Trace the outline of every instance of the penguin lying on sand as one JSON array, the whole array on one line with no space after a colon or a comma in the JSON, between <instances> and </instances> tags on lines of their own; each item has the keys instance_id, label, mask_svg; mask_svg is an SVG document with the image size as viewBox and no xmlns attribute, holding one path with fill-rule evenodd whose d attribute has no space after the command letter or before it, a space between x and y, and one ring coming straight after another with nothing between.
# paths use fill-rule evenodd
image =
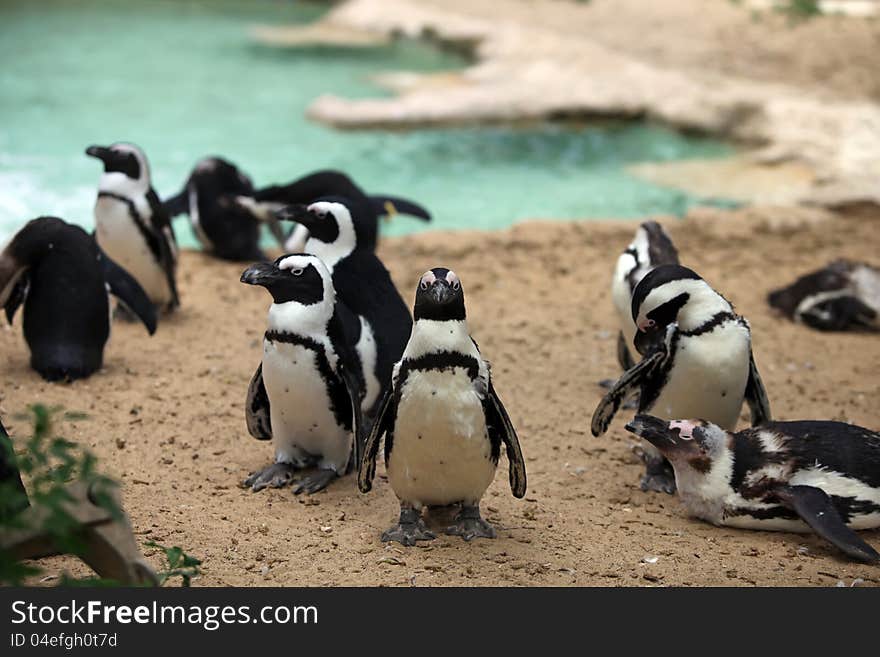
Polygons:
<instances>
[{"instance_id":1,"label":"penguin lying on sand","mask_svg":"<svg viewBox=\"0 0 880 657\"><path fill-rule=\"evenodd\" d=\"M280 245L285 241L279 225L272 213L254 213L235 200L240 196L250 196L255 192L251 179L230 162L218 157L205 157L196 164L180 193L164 201L163 205L171 217L187 212L195 234L206 252L222 259L237 261L266 260L265 254L260 248L260 226L264 218Z\"/></svg>"},{"instance_id":2,"label":"penguin lying on sand","mask_svg":"<svg viewBox=\"0 0 880 657\"><path fill-rule=\"evenodd\" d=\"M268 486L281 487L290 483L296 470L316 466L318 471L298 483L293 493L314 493L355 467L360 455L362 423L360 406L363 393L359 362L344 334L343 321L351 313L337 299L330 274L317 256L287 254L270 263L258 263L245 270L241 277L243 283L265 287L274 298L268 316L268 329L264 336L262 361L249 386L246 405L247 426L252 436L261 440L273 440L276 455L274 463L251 475L243 484L257 491Z\"/></svg>"},{"instance_id":3,"label":"penguin lying on sand","mask_svg":"<svg viewBox=\"0 0 880 657\"><path fill-rule=\"evenodd\" d=\"M773 291L768 296L769 305L783 313L788 318L819 330L836 331L852 329L880 329L880 270L867 264L838 259L822 269L806 274L787 287Z\"/></svg>"},{"instance_id":4,"label":"penguin lying on sand","mask_svg":"<svg viewBox=\"0 0 880 657\"><path fill-rule=\"evenodd\" d=\"M417 203L403 198L387 195L369 195L363 190L348 176L340 171L330 170L321 170L308 175L286 185L274 185L257 190L253 195L253 199L244 198L238 199L245 207L249 207L255 212L266 214L287 205L311 203L323 197L343 197L349 199L362 207L365 221L359 246L366 249L375 250L378 238L378 229L379 219L384 216L392 216L397 213L410 215L428 221L432 218L430 213ZM297 226L291 234L285 244L285 251L292 252L302 251L308 236L305 226Z\"/></svg>"},{"instance_id":5,"label":"penguin lying on sand","mask_svg":"<svg viewBox=\"0 0 880 657\"><path fill-rule=\"evenodd\" d=\"M649 412L665 418L702 417L729 430L734 430L744 400L749 404L753 426L771 420L769 403L752 354L750 328L747 320L735 314L732 305L692 270L678 265L660 265L648 273L636 287L631 302L631 316L638 329L633 345L644 358L625 373L599 403L593 415L591 427L594 436L603 435L624 400L635 390L640 390L639 413ZM674 493L675 480L669 463L653 449L645 451L646 473L641 482L642 489Z\"/></svg>"},{"instance_id":6,"label":"penguin lying on sand","mask_svg":"<svg viewBox=\"0 0 880 657\"><path fill-rule=\"evenodd\" d=\"M339 197L330 197L305 206L290 206L279 212L279 218L296 221L308 230L309 238L305 245L305 251L320 258L332 274L333 284L339 299L354 315L357 321L345 322L343 327L362 365L366 389L362 407L369 423L382 396L389 383L394 364L402 355L412 328L410 313L387 270L373 250L370 211L361 201Z\"/></svg>"},{"instance_id":7,"label":"penguin lying on sand","mask_svg":"<svg viewBox=\"0 0 880 657\"><path fill-rule=\"evenodd\" d=\"M0 300L10 324L19 306L24 304L23 331L31 353L31 366L48 381L85 378L102 367L104 346L110 334L109 291L142 321L152 336L156 327L156 310L135 279L100 251L93 237L80 228L53 217L41 217L31 221L18 232L0 255Z\"/></svg>"},{"instance_id":8,"label":"penguin lying on sand","mask_svg":"<svg viewBox=\"0 0 880 657\"><path fill-rule=\"evenodd\" d=\"M510 486L515 497L522 498L526 491L526 469L516 433L505 409L492 384L489 367L467 329L463 291L456 273L444 268L435 268L422 275L417 289L414 310L415 323L403 357L395 366L392 385L383 398L379 413L366 443L359 473L359 489L365 493L371 490L381 438L385 439L385 460L389 481L400 502L400 523L382 534L382 540L414 545L416 541L436 538L421 518L422 507L461 505L456 521L446 532L470 540L476 537L495 538L495 530L480 516L479 502L493 480L503 444L508 456Z\"/></svg>"},{"instance_id":9,"label":"penguin lying on sand","mask_svg":"<svg viewBox=\"0 0 880 657\"><path fill-rule=\"evenodd\" d=\"M625 371L634 366L635 362L629 349L637 332L637 328L631 316L631 303L633 292L638 284L646 274L656 267L663 264L679 264L678 253L673 243L660 225L653 220L641 224L637 230L634 239L618 258L612 282L612 299L618 314L621 328L618 336L617 355L621 368Z\"/></svg>"},{"instance_id":10,"label":"penguin lying on sand","mask_svg":"<svg viewBox=\"0 0 880 657\"><path fill-rule=\"evenodd\" d=\"M86 151L87 155L100 159L104 164L104 172L100 178L97 198L94 210L97 242L105 252L136 279L154 304L162 310L172 310L180 305L176 285L177 244L168 214L151 185L149 166L144 152L134 144L116 143L109 147L91 146Z\"/></svg>"},{"instance_id":11,"label":"penguin lying on sand","mask_svg":"<svg viewBox=\"0 0 880 657\"><path fill-rule=\"evenodd\" d=\"M880 554L852 530L880 527L880 434L854 425L830 421L769 422L759 427L731 433L714 424L699 420L664 420L648 415L638 415L626 426L629 431L650 442L670 460L674 469L680 498L692 515L717 525L745 528L798 532L814 531L855 560L880 563Z\"/></svg>"}]
</instances>

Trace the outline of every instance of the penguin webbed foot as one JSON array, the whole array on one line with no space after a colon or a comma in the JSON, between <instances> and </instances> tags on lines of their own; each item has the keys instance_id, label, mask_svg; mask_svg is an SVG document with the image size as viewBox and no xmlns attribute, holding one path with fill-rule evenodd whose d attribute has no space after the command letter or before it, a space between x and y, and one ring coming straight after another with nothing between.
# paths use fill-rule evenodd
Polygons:
<instances>
[{"instance_id":1,"label":"penguin webbed foot","mask_svg":"<svg viewBox=\"0 0 880 657\"><path fill-rule=\"evenodd\" d=\"M296 470L292 464L288 463L273 463L268 466L251 474L243 483L244 488L251 488L253 492L258 492L268 487L277 488L281 488L290 484Z\"/></svg>"},{"instance_id":2,"label":"penguin webbed foot","mask_svg":"<svg viewBox=\"0 0 880 657\"><path fill-rule=\"evenodd\" d=\"M671 495L676 493L676 485L674 471L668 460L661 456L655 456L640 450L639 454L646 466L646 470L640 481L640 489L647 492L663 492Z\"/></svg>"},{"instance_id":3,"label":"penguin webbed foot","mask_svg":"<svg viewBox=\"0 0 880 657\"><path fill-rule=\"evenodd\" d=\"M423 520L419 511L410 507L402 507L398 524L385 531L381 536L382 542L386 542L395 541L405 546L414 546L417 541L435 539L436 535L428 529Z\"/></svg>"},{"instance_id":4,"label":"penguin webbed foot","mask_svg":"<svg viewBox=\"0 0 880 657\"><path fill-rule=\"evenodd\" d=\"M338 477L337 473L329 469L320 469L314 473L304 477L299 480L293 490L294 495L305 493L310 495L326 488L332 481Z\"/></svg>"},{"instance_id":5,"label":"penguin webbed foot","mask_svg":"<svg viewBox=\"0 0 880 657\"><path fill-rule=\"evenodd\" d=\"M444 532L448 535L454 535L461 536L466 542L478 537L491 539L496 537L496 533L493 527L480 516L479 506L473 506L463 505L460 511L455 518L455 523L447 528Z\"/></svg>"}]
</instances>

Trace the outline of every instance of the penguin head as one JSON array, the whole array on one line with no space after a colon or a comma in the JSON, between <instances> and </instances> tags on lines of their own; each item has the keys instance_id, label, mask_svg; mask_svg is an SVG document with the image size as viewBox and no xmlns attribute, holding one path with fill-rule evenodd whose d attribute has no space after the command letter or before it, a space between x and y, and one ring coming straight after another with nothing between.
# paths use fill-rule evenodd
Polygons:
<instances>
[{"instance_id":1,"label":"penguin head","mask_svg":"<svg viewBox=\"0 0 880 657\"><path fill-rule=\"evenodd\" d=\"M463 321L466 317L463 287L457 275L449 269L438 267L425 272L420 278L416 291L414 309L414 317L416 321L423 319L441 321Z\"/></svg>"},{"instance_id":2,"label":"penguin head","mask_svg":"<svg viewBox=\"0 0 880 657\"><path fill-rule=\"evenodd\" d=\"M340 196L329 196L320 198L308 205L295 204L287 206L276 213L277 219L294 221L308 228L310 237L322 242L333 245L339 249L349 253L357 248L371 248L376 244L378 230L376 219L371 213L371 209L362 201Z\"/></svg>"},{"instance_id":3,"label":"penguin head","mask_svg":"<svg viewBox=\"0 0 880 657\"><path fill-rule=\"evenodd\" d=\"M95 145L88 147L85 152L89 156L97 158L103 162L105 175L110 174L115 174L123 176L128 180L138 182L147 187L150 183L150 172L147 159L142 149L131 143L118 142L106 147Z\"/></svg>"},{"instance_id":4,"label":"penguin head","mask_svg":"<svg viewBox=\"0 0 880 657\"><path fill-rule=\"evenodd\" d=\"M664 420L651 415L639 414L625 426L627 430L652 444L675 466L677 478L684 471L692 470L699 474L705 474L712 470L714 465L728 449L730 434L717 425L701 420Z\"/></svg>"},{"instance_id":5,"label":"penguin head","mask_svg":"<svg viewBox=\"0 0 880 657\"><path fill-rule=\"evenodd\" d=\"M267 289L272 296L275 304L283 304L291 302L306 306L318 304L333 295L332 280L328 270L318 257L307 254L287 254L279 257L273 262L261 262L252 265L243 272L240 279L242 283L261 286Z\"/></svg>"},{"instance_id":6,"label":"penguin head","mask_svg":"<svg viewBox=\"0 0 880 657\"><path fill-rule=\"evenodd\" d=\"M695 328L713 317L717 312L732 311L732 306L694 271L681 265L667 264L652 269L638 284L634 290L631 301L632 318L638 329L634 341L635 348L643 355L649 352L651 347L664 338L667 326L677 322L684 331Z\"/></svg>"}]
</instances>

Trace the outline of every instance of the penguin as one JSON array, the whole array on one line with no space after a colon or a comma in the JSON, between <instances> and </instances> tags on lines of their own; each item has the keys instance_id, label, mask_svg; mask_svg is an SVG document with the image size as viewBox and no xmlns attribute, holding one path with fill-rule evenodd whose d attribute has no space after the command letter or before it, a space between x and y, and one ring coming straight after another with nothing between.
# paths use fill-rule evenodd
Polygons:
<instances>
[{"instance_id":1,"label":"penguin","mask_svg":"<svg viewBox=\"0 0 880 657\"><path fill-rule=\"evenodd\" d=\"M263 218L267 220L270 229L280 244L284 243L284 236L273 214L255 214L236 201L236 197L253 195L254 189L251 179L231 162L219 157L207 157L200 160L192 170L181 192L163 202L166 212L172 217L185 213L189 215L193 230L205 252L224 260L239 261L267 260L260 246L260 228Z\"/></svg>"},{"instance_id":2,"label":"penguin","mask_svg":"<svg viewBox=\"0 0 880 657\"><path fill-rule=\"evenodd\" d=\"M880 270L868 264L840 259L832 262L824 268L802 276L789 286L770 292L768 296L769 305L794 321L819 330L828 331L863 330L880 330Z\"/></svg>"},{"instance_id":3,"label":"penguin","mask_svg":"<svg viewBox=\"0 0 880 657\"><path fill-rule=\"evenodd\" d=\"M654 267L636 286L631 301L631 316L638 329L633 344L644 359L624 373L595 409L591 425L593 436L599 436L605 432L623 400L635 390L639 390L639 413L651 412L664 418L702 417L729 430L734 430L744 400L750 406L752 426L769 421L771 417L770 405L752 353L750 327L746 320L734 312L733 306L694 271L679 264ZM646 463L646 473L641 482L641 489L675 493L675 481L671 466L657 451L649 447L642 455Z\"/></svg>"},{"instance_id":4,"label":"penguin","mask_svg":"<svg viewBox=\"0 0 880 657\"><path fill-rule=\"evenodd\" d=\"M413 331L401 360L395 365L392 384L386 392L365 445L357 483L364 494L371 489L381 439L384 435L386 469L391 486L400 501L399 523L382 534L382 542L396 541L404 545L435 538L421 517L422 507L461 505L453 525L445 531L469 541L476 537L495 538L495 529L481 517L478 504L494 478L502 445L506 450L509 466L509 482L514 497L523 498L527 483L526 469L518 438L507 412L492 383L489 366L468 331L463 288L457 274L445 268L434 268L422 274L415 294Z\"/></svg>"},{"instance_id":5,"label":"penguin","mask_svg":"<svg viewBox=\"0 0 880 657\"><path fill-rule=\"evenodd\" d=\"M279 219L296 221L310 232L304 251L320 258L331 273L337 296L358 320L344 326L349 341L354 344L362 368L366 389L363 405L367 423L371 421L384 391L390 383L392 368L402 355L412 328L412 320L408 309L385 267L373 250L374 243L370 243L370 209L363 202L341 197L326 197L306 206L299 205L289 206L278 212Z\"/></svg>"},{"instance_id":6,"label":"penguin","mask_svg":"<svg viewBox=\"0 0 880 657\"><path fill-rule=\"evenodd\" d=\"M310 203L322 197L334 196L347 198L363 206L365 225L362 230L360 247L375 250L378 239L378 226L380 217L392 217L398 213L410 215L428 221L432 220L430 213L417 203L403 198L387 195L369 195L346 174L335 170L319 170L285 185L275 185L258 189L251 198L241 197L240 202L254 212L261 212L265 215L286 205ZM305 226L297 226L287 239L284 247L287 252L302 251L309 234Z\"/></svg>"},{"instance_id":7,"label":"penguin","mask_svg":"<svg viewBox=\"0 0 880 657\"><path fill-rule=\"evenodd\" d=\"M40 217L29 222L16 234L0 255L0 300L10 325L18 308L23 304L23 332L31 353L31 367L48 381L81 379L89 376L102 367L104 347L110 334L110 305L107 293L112 294L143 322L151 336L155 332L157 319L155 307L135 279L103 253L93 237L81 228L54 217Z\"/></svg>"},{"instance_id":8,"label":"penguin","mask_svg":"<svg viewBox=\"0 0 880 657\"><path fill-rule=\"evenodd\" d=\"M276 461L246 478L243 485L258 491L268 486L282 487L290 483L296 470L316 466L317 472L300 480L294 489L295 494L317 492L352 469L358 461L363 440L361 405L363 386L359 363L344 334L343 317L351 314L337 298L330 273L317 256L303 254L286 254L271 263L256 263L242 273L241 283L266 287L273 299L268 315L268 328L264 335L262 360L248 388L246 407L246 423L250 434L260 440L273 440Z\"/></svg>"},{"instance_id":9,"label":"penguin","mask_svg":"<svg viewBox=\"0 0 880 657\"><path fill-rule=\"evenodd\" d=\"M90 146L85 153L104 162L104 172L100 179L97 198L94 210L97 240L102 249L137 280L154 304L166 311L172 311L180 305L176 284L177 245L170 218L151 185L149 166L144 152L134 144L116 143L108 147Z\"/></svg>"},{"instance_id":10,"label":"penguin","mask_svg":"<svg viewBox=\"0 0 880 657\"><path fill-rule=\"evenodd\" d=\"M29 506L29 499L21 478L21 475L16 463L13 444L1 421L0 423L0 486L4 493L0 498L0 523L6 524L15 516Z\"/></svg>"},{"instance_id":11,"label":"penguin","mask_svg":"<svg viewBox=\"0 0 880 657\"><path fill-rule=\"evenodd\" d=\"M665 420L649 415L637 415L626 427L628 431L650 442L668 458L674 468L679 496L690 514L713 524L741 528L796 532L814 531L853 559L873 563L880 563L880 554L853 531L880 527L880 434L858 426L834 421L803 421L769 422L759 427L732 433L715 424L700 420Z\"/></svg>"},{"instance_id":12,"label":"penguin","mask_svg":"<svg viewBox=\"0 0 880 657\"><path fill-rule=\"evenodd\" d=\"M618 334L617 351L618 362L624 371L628 370L636 364L628 347L636 335L637 329L631 315L631 300L634 289L649 271L662 264L679 264L678 252L672 241L660 224L655 221L641 223L633 240L618 258L612 281L612 300L619 318L620 330Z\"/></svg>"}]
</instances>

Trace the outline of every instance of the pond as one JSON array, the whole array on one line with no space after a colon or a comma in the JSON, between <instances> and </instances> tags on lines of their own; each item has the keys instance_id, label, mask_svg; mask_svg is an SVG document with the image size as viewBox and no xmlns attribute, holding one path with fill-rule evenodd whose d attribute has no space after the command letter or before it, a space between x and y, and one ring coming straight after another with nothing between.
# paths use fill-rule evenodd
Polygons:
<instances>
[{"instance_id":1,"label":"pond","mask_svg":"<svg viewBox=\"0 0 880 657\"><path fill-rule=\"evenodd\" d=\"M437 219L431 226L402 216L385 227L388 235L432 228L500 228L526 218L618 218L682 212L704 200L627 175L625 166L638 162L726 156L732 148L713 140L686 136L662 127L642 123L461 128L432 130L342 132L309 121L303 116L312 99L325 92L350 97L377 97L388 93L371 82L371 76L386 71L444 71L464 68L465 60L424 43L405 41L371 49L317 48L279 49L258 44L248 33L252 25L302 23L319 18L324 6L279 0L217 1L25 0L0 2L0 237L5 240L24 220L50 213L89 227L100 164L82 153L89 144L131 140L144 148L151 162L154 186L162 197L177 193L195 160L216 153L234 161L260 185L288 181L316 169L330 167L345 170L369 190L411 197L431 209ZM175 223L183 244L195 244L185 218Z\"/></svg>"}]
</instances>

